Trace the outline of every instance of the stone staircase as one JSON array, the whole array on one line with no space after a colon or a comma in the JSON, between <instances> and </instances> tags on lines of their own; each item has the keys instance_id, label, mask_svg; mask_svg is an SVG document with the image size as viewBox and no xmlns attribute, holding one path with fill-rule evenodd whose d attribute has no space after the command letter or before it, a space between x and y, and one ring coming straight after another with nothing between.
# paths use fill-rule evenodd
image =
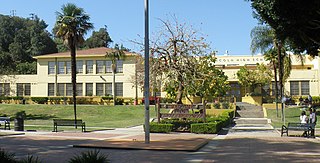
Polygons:
<instances>
[{"instance_id":1,"label":"stone staircase","mask_svg":"<svg viewBox=\"0 0 320 163\"><path fill-rule=\"evenodd\" d=\"M237 105L237 109L236 116L234 120L234 124L236 124L231 128L233 131L240 130L270 130L274 128L270 125L270 120L266 118L264 118L264 114L263 109L261 106L258 106L251 104L243 102L237 102L236 105Z\"/></svg>"}]
</instances>

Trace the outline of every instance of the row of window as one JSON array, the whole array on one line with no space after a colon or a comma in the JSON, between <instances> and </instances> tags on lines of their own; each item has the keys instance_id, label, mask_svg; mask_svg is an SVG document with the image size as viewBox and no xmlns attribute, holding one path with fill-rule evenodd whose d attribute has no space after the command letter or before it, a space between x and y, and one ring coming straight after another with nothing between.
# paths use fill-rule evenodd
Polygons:
<instances>
[{"instance_id":1,"label":"row of window","mask_svg":"<svg viewBox=\"0 0 320 163\"><path fill-rule=\"evenodd\" d=\"M94 73L93 69L94 65L94 61L92 60L85 60L87 61L78 60L76 64L76 70L78 74L83 74L84 72L87 74L92 74ZM95 62L96 68L96 72L97 74L112 73L112 61L108 60L98 60ZM71 62L69 61L58 61L57 64L57 73L60 74L71 74ZM48 74L55 74L56 70L55 71L56 62L49 61L48 64ZM121 60L117 60L116 63L116 72L118 73L122 73L123 71L123 61ZM83 66L85 63L85 71L83 70Z\"/></svg>"},{"instance_id":2,"label":"row of window","mask_svg":"<svg viewBox=\"0 0 320 163\"><path fill-rule=\"evenodd\" d=\"M309 81L290 81L290 95L309 95L310 93L310 85Z\"/></svg>"},{"instance_id":3,"label":"row of window","mask_svg":"<svg viewBox=\"0 0 320 163\"><path fill-rule=\"evenodd\" d=\"M112 95L112 83L96 83L96 96L105 96ZM73 91L71 83L58 83L57 88L57 96L72 96ZM94 95L93 89L93 83L85 83L85 92L85 96L90 96ZM118 96L123 96L123 83L115 83L115 95ZM48 86L48 96L55 96L55 84L53 83L49 83ZM83 85L84 83L77 83L76 88L76 93L78 96L82 96L83 94Z\"/></svg>"}]
</instances>

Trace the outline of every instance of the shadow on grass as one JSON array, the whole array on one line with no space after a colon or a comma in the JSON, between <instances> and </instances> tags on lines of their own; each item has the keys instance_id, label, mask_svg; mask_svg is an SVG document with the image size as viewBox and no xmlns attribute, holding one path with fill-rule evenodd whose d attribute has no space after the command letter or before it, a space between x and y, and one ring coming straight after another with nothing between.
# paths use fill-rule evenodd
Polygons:
<instances>
[{"instance_id":1,"label":"shadow on grass","mask_svg":"<svg viewBox=\"0 0 320 163\"><path fill-rule=\"evenodd\" d=\"M44 114L27 114L25 118L27 120L47 120L55 118L58 118L56 116Z\"/></svg>"}]
</instances>

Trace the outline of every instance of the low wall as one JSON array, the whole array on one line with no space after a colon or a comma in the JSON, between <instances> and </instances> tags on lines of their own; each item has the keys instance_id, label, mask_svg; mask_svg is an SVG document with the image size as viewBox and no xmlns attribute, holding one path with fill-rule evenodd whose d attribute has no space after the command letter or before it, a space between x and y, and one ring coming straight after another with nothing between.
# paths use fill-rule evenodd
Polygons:
<instances>
[{"instance_id":1,"label":"low wall","mask_svg":"<svg viewBox=\"0 0 320 163\"><path fill-rule=\"evenodd\" d=\"M260 106L262 106L262 96L246 96L242 97L242 102L246 102L252 104Z\"/></svg>"},{"instance_id":2,"label":"low wall","mask_svg":"<svg viewBox=\"0 0 320 163\"><path fill-rule=\"evenodd\" d=\"M262 106L263 108L270 109L276 109L276 103L264 103ZM278 103L278 108L281 108L281 103Z\"/></svg>"}]
</instances>

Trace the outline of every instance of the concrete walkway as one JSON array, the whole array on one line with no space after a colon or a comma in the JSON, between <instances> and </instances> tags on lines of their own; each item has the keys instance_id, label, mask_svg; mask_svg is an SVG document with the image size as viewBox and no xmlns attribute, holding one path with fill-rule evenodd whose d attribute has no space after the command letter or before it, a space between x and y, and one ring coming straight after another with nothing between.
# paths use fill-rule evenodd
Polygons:
<instances>
[{"instance_id":1,"label":"concrete walkway","mask_svg":"<svg viewBox=\"0 0 320 163\"><path fill-rule=\"evenodd\" d=\"M280 137L279 131L273 130L234 130L231 128L226 128L218 135L193 134L187 133L151 134L151 146L155 144L152 141L163 141L162 148L173 146L172 144L182 147L187 147L187 143L183 141L178 141L174 142L174 140L181 140L204 139L209 140L207 144L197 151L193 152L181 150L176 150L162 151L150 149L140 150L133 150L128 148L120 149L100 149L101 153L107 155L111 162L120 163L137 162L141 163L154 162L165 163L190 162L261 162L320 162L320 142L318 138L314 139L310 139L301 137ZM29 154L37 156L45 163L67 162L72 157L80 152L92 150L88 148L74 148L73 145L82 144L98 144L104 141L106 142L114 140L126 140L132 144L144 140L144 134L141 126L135 127L86 133L76 132L60 132L56 133L48 132L27 132L23 135L4 136L0 136L0 141L1 147L8 151L15 152L17 158L25 157ZM6 130L0 130L1 133Z\"/></svg>"}]
</instances>

